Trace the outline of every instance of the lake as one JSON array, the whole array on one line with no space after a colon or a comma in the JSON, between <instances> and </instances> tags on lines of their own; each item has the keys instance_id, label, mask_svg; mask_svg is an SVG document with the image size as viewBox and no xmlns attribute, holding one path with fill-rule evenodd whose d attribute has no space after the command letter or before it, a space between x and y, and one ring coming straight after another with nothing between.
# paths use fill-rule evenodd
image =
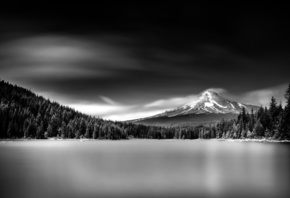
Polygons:
<instances>
[{"instance_id":1,"label":"lake","mask_svg":"<svg viewBox=\"0 0 290 198\"><path fill-rule=\"evenodd\" d=\"M212 140L124 140L120 141L102 140L91 140L87 141L73 140L33 140L27 141L0 141L0 197L4 198L65 197L69 198L80 197L84 198L93 197L205 197L289 197L290 187L290 143L282 143L236 142Z\"/></svg>"}]
</instances>

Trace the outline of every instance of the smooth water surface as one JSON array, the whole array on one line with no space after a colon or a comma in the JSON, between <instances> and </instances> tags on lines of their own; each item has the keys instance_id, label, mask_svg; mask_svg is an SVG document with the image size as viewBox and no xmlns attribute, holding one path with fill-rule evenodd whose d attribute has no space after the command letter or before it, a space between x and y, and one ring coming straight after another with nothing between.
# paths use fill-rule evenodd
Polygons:
<instances>
[{"instance_id":1,"label":"smooth water surface","mask_svg":"<svg viewBox=\"0 0 290 198\"><path fill-rule=\"evenodd\" d=\"M178 197L289 197L290 187L290 144L284 143L231 142L212 140L134 140L112 141L101 140L91 141L70 140L56 141L44 140L40 141L33 140L29 141L0 141L0 198L25 197L29 198L38 197L66 197L70 198L81 197Z\"/></svg>"}]
</instances>

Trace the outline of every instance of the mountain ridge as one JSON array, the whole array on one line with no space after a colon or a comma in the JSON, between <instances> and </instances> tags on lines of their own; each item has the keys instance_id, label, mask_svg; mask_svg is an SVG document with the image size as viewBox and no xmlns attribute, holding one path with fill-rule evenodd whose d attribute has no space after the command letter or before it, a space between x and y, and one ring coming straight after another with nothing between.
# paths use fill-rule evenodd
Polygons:
<instances>
[{"instance_id":1,"label":"mountain ridge","mask_svg":"<svg viewBox=\"0 0 290 198\"><path fill-rule=\"evenodd\" d=\"M182 117L189 122L189 120L196 122L196 119L188 119L187 117L194 117L198 119L202 117L208 121L206 122L214 122L221 119L225 118L229 118L229 119L237 117L237 116L244 108L246 112L250 113L251 111L255 112L260 108L254 105L241 103L230 100L223 97L213 90L204 90L199 96L198 99L190 101L181 106L164 112L159 114L143 118L135 119L130 121L136 123L148 124L148 122L146 121L155 122L152 120L156 119L158 124L163 125L163 122L160 123L160 119L163 120L167 118L170 120L178 120ZM210 117L215 117L215 119L207 120L205 116L210 114L214 114L217 116L207 116ZM179 124L184 124L181 120Z\"/></svg>"}]
</instances>

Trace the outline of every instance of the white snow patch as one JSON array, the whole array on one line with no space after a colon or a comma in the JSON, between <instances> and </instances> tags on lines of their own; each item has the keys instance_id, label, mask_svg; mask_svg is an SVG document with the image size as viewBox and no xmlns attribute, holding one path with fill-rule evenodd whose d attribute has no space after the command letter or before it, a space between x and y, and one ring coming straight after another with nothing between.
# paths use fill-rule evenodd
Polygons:
<instances>
[{"instance_id":1,"label":"white snow patch","mask_svg":"<svg viewBox=\"0 0 290 198\"><path fill-rule=\"evenodd\" d=\"M229 108L228 105L223 105L218 102L220 100L216 100L216 98L219 99L219 97L215 92L210 90L206 90L196 99L198 100L194 100L187 103L181 107L182 111L178 114L185 114L193 110L197 110L196 114L199 111L203 111L213 113L225 113L229 112L228 109ZM234 105L231 103L227 101L231 106L234 109L236 109ZM244 106L243 104L239 103L240 108L241 107ZM224 99L222 98L221 98L222 100Z\"/></svg>"},{"instance_id":2,"label":"white snow patch","mask_svg":"<svg viewBox=\"0 0 290 198\"><path fill-rule=\"evenodd\" d=\"M202 95L202 97L209 96L207 97L211 100L212 99L212 95L209 91L205 91Z\"/></svg>"},{"instance_id":3,"label":"white snow patch","mask_svg":"<svg viewBox=\"0 0 290 198\"><path fill-rule=\"evenodd\" d=\"M246 109L248 108L244 105L240 103L237 104L241 107L245 107Z\"/></svg>"},{"instance_id":4,"label":"white snow patch","mask_svg":"<svg viewBox=\"0 0 290 198\"><path fill-rule=\"evenodd\" d=\"M232 107L233 108L235 109L234 105L231 103L229 103Z\"/></svg>"},{"instance_id":5,"label":"white snow patch","mask_svg":"<svg viewBox=\"0 0 290 198\"><path fill-rule=\"evenodd\" d=\"M212 107L213 105L213 103L207 102L205 102L204 105L206 107Z\"/></svg>"},{"instance_id":6,"label":"white snow patch","mask_svg":"<svg viewBox=\"0 0 290 198\"><path fill-rule=\"evenodd\" d=\"M225 106L223 106L216 102L217 101L211 100L211 102L222 108L228 108Z\"/></svg>"},{"instance_id":7,"label":"white snow patch","mask_svg":"<svg viewBox=\"0 0 290 198\"><path fill-rule=\"evenodd\" d=\"M220 113L224 113L225 112L221 111L218 109L214 107L212 107L212 109Z\"/></svg>"}]
</instances>

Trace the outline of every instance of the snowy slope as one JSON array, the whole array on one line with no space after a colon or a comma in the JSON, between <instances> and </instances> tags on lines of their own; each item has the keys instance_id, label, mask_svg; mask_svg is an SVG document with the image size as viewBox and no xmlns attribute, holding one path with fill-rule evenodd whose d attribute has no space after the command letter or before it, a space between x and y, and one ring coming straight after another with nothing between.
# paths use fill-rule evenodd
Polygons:
<instances>
[{"instance_id":1,"label":"snowy slope","mask_svg":"<svg viewBox=\"0 0 290 198\"><path fill-rule=\"evenodd\" d=\"M207 90L203 92L202 92L197 100L187 102L187 103L175 109L167 111L163 113L153 116L141 119L138 119L138 121L151 118L162 117L173 117L177 116L205 114L239 114L242 110L243 106L244 107L246 111L250 113L253 108L254 111L258 110L259 107L253 105L249 105L240 103L226 99L221 96L217 93L211 90Z\"/></svg>"}]
</instances>

